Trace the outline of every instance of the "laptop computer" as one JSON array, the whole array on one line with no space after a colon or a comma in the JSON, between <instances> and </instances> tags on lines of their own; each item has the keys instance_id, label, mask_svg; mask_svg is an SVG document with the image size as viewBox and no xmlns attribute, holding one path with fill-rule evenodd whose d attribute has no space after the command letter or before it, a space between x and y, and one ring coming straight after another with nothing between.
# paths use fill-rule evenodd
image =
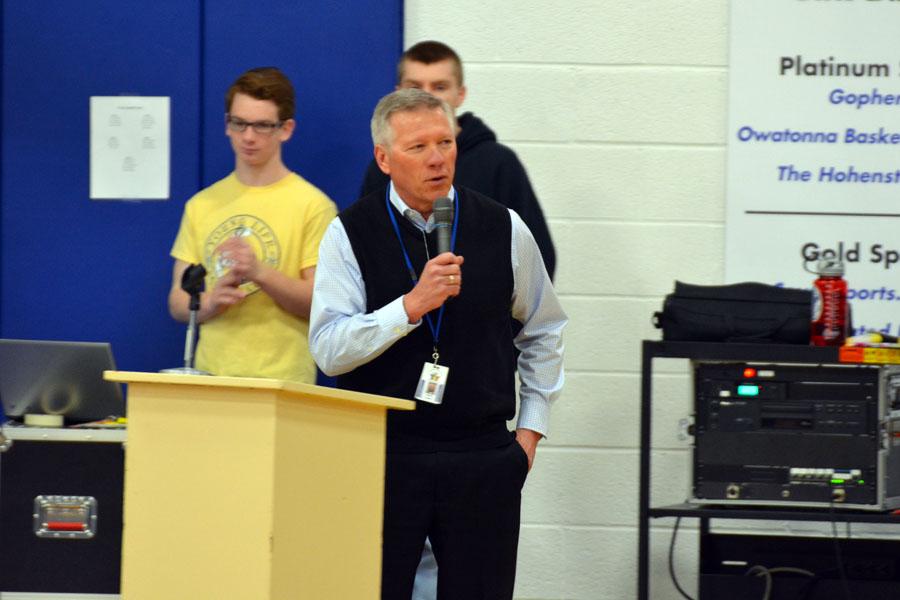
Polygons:
<instances>
[{"instance_id":1,"label":"laptop computer","mask_svg":"<svg viewBox=\"0 0 900 600\"><path fill-rule=\"evenodd\" d=\"M67 423L78 423L125 415L125 402L120 384L103 380L103 370L115 369L110 343L0 339L0 401L7 418L20 419L28 413L63 415Z\"/></svg>"}]
</instances>

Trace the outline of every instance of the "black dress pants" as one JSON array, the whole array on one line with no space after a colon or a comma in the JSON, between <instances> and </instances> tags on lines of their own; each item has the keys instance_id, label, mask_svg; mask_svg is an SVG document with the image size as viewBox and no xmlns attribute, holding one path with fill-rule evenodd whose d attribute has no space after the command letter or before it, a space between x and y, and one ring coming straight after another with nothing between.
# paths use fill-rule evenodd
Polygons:
<instances>
[{"instance_id":1,"label":"black dress pants","mask_svg":"<svg viewBox=\"0 0 900 600\"><path fill-rule=\"evenodd\" d=\"M426 536L430 537L438 567L438 600L510 600L513 596L520 517L521 489L527 475L527 455L514 438L508 446L474 451L422 453L388 453L386 464L382 582L382 600L410 600L415 574Z\"/></svg>"}]
</instances>

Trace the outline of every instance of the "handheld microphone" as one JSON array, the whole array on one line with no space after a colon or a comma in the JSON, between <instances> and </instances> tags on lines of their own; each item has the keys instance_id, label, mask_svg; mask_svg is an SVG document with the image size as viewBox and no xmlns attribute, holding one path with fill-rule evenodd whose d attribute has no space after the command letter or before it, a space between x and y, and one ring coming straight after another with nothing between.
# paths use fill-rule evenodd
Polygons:
<instances>
[{"instance_id":1,"label":"handheld microphone","mask_svg":"<svg viewBox=\"0 0 900 600\"><path fill-rule=\"evenodd\" d=\"M452 200L448 197L444 197L436 199L433 206L434 223L437 235L437 253L451 252L451 230L454 217L454 209Z\"/></svg>"}]
</instances>

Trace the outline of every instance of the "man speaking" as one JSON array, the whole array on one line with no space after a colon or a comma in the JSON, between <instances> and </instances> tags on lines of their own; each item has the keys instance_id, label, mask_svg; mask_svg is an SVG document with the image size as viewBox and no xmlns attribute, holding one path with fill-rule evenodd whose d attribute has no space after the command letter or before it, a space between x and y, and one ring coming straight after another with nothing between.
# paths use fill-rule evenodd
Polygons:
<instances>
[{"instance_id":1,"label":"man speaking","mask_svg":"<svg viewBox=\"0 0 900 600\"><path fill-rule=\"evenodd\" d=\"M408 600L426 536L431 539L439 569L438 593L441 600L512 599L520 518L520 492L535 455L537 443L547 432L550 406L563 385L561 331L567 323L532 236L517 214L480 194L452 186L456 159L455 122L449 105L419 89L401 89L385 97L377 105L371 123L378 167L391 178L388 186L357 201L331 223L321 243L311 316L310 341L312 355L324 373L337 376L338 387L419 401L415 411L389 413L385 488L382 599ZM450 197L449 251L438 252L434 210L436 199ZM519 350L520 408L516 432L509 432L505 423L515 415L516 391L510 314L524 325L513 341Z\"/></svg>"}]
</instances>

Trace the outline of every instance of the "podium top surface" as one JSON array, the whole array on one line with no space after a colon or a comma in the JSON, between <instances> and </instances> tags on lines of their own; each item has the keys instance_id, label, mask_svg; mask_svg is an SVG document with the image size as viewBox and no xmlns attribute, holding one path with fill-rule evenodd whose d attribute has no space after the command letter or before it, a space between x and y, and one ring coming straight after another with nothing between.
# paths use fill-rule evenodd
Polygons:
<instances>
[{"instance_id":1,"label":"podium top surface","mask_svg":"<svg viewBox=\"0 0 900 600\"><path fill-rule=\"evenodd\" d=\"M127 384L139 383L227 388L272 390L322 399L342 401L401 410L414 410L416 402L390 397L277 379L180 374L120 371L107 371L103 372L104 379Z\"/></svg>"}]
</instances>

